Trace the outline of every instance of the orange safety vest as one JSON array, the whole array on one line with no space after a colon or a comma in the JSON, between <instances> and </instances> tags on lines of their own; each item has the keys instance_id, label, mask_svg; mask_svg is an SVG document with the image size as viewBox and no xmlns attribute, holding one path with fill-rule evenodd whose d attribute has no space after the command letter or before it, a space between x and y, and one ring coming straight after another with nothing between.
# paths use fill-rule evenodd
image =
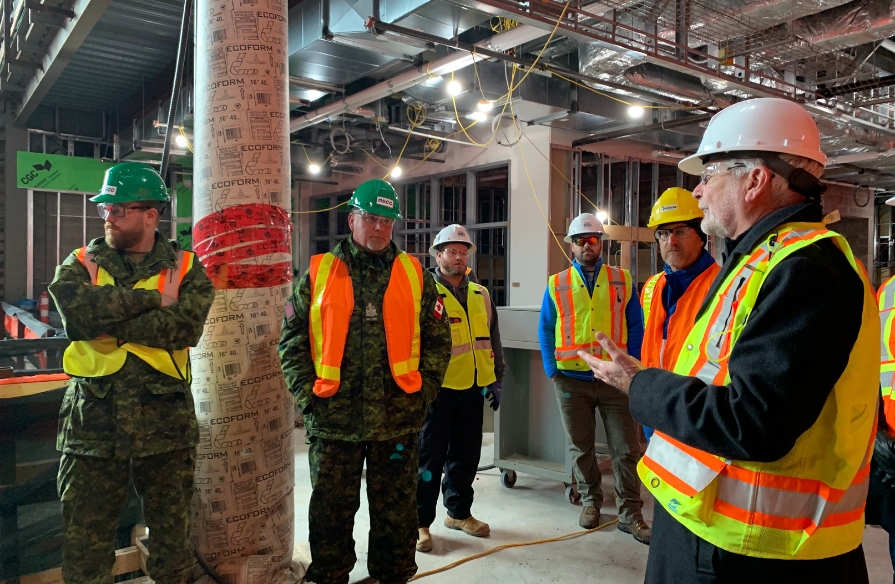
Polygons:
<instances>
[{"instance_id":1,"label":"orange safety vest","mask_svg":"<svg viewBox=\"0 0 895 584\"><path fill-rule=\"evenodd\" d=\"M662 272L653 276L648 280L641 293L641 302L644 314L644 335L641 353L641 360L646 367L672 369L676 358L695 321L696 314L721 267L717 263L713 263L692 281L685 292L677 301L675 310L668 323L668 339L664 338L664 325L667 313L662 301L662 297L666 283L666 273Z\"/></svg>"},{"instance_id":2,"label":"orange safety vest","mask_svg":"<svg viewBox=\"0 0 895 584\"><path fill-rule=\"evenodd\" d=\"M351 315L354 308L354 290L347 264L331 253L312 256L309 269L311 293L309 317L310 345L317 378L313 390L315 395L324 398L333 396L339 389L341 368ZM381 306L391 373L398 386L407 393L415 393L422 388L422 379L419 372L420 346L420 320L423 283L423 271L418 259L400 251L391 267L391 275Z\"/></svg>"},{"instance_id":3,"label":"orange safety vest","mask_svg":"<svg viewBox=\"0 0 895 584\"><path fill-rule=\"evenodd\" d=\"M190 381L188 349L171 351L130 342L119 344L119 340L107 335L103 335L97 339L86 341L73 341L65 351L63 357L63 370L73 376L89 378L108 376L120 370L124 364L129 353L137 357L158 371L175 378ZM173 269L164 268L157 274L134 284L134 289L156 290L177 300L180 284L193 265L195 254L184 250L178 250L176 259L177 267ZM74 252L76 257L88 271L91 284L100 286L115 285L115 280L105 269L92 261L93 255L87 252L87 247L82 247Z\"/></svg>"},{"instance_id":4,"label":"orange safety vest","mask_svg":"<svg viewBox=\"0 0 895 584\"><path fill-rule=\"evenodd\" d=\"M895 275L881 285L877 294L881 332L880 384L886 424L890 430L895 431L895 394L893 394L893 380L895 380Z\"/></svg>"},{"instance_id":5,"label":"orange safety vest","mask_svg":"<svg viewBox=\"0 0 895 584\"><path fill-rule=\"evenodd\" d=\"M588 292L587 286L577 268L573 266L566 270L550 277L548 281L548 292L554 303L557 313L555 328L555 356L558 370L590 371L590 367L578 356L578 351L583 351L604 360L611 359L595 339L596 332L604 330L621 349L627 348L627 322L625 316L625 309L632 295L632 279L629 270L603 265L596 277L593 295Z\"/></svg>"},{"instance_id":6,"label":"orange safety vest","mask_svg":"<svg viewBox=\"0 0 895 584\"><path fill-rule=\"evenodd\" d=\"M866 277L855 262L851 249L841 236L813 223L790 223L773 232L728 274L719 290L695 324L675 362L674 373L697 377L706 384L725 385L731 382L727 361L741 332L745 328L767 274L792 253L829 237L848 259L865 286L862 325L845 370L836 383L815 423L798 438L791 451L778 460L765 462L726 459L684 444L657 430L638 466L639 477L663 508L695 535L729 552L772 559L818 559L836 556L855 549L861 542L864 525L863 517L876 422L877 379L875 346L879 338L876 305Z\"/></svg>"}]
</instances>

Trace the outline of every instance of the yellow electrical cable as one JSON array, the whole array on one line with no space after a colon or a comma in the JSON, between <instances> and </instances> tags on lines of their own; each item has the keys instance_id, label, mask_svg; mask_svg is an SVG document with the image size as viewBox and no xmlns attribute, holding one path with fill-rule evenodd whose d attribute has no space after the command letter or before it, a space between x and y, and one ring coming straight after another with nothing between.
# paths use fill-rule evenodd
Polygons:
<instances>
[{"instance_id":1,"label":"yellow electrical cable","mask_svg":"<svg viewBox=\"0 0 895 584\"><path fill-rule=\"evenodd\" d=\"M578 537L592 533L618 522L618 518L592 529L575 532L553 538L499 545L486 551L469 556L436 569L417 574L409 581L415 581L425 577L444 572L463 564L492 554L505 549L528 546L561 541Z\"/></svg>"},{"instance_id":2,"label":"yellow electrical cable","mask_svg":"<svg viewBox=\"0 0 895 584\"><path fill-rule=\"evenodd\" d=\"M189 142L189 140L185 133L184 128L182 125L178 127L179 133L183 136L186 142L187 147L190 152L193 153L194 151L192 147Z\"/></svg>"},{"instance_id":3,"label":"yellow electrical cable","mask_svg":"<svg viewBox=\"0 0 895 584\"><path fill-rule=\"evenodd\" d=\"M318 209L306 211L292 211L291 214L311 214L325 212L337 209L343 206L347 205L350 199L346 199L345 201L334 206L323 209Z\"/></svg>"},{"instance_id":4,"label":"yellow electrical cable","mask_svg":"<svg viewBox=\"0 0 895 584\"><path fill-rule=\"evenodd\" d=\"M511 85L509 89L510 97L512 96L512 92L516 90L524 81L527 77L535 68L543 53L549 45L557 31L565 15L571 1L572 0L567 0L564 5L563 9L544 45L532 63L528 68L525 74L515 86Z\"/></svg>"},{"instance_id":5,"label":"yellow electrical cable","mask_svg":"<svg viewBox=\"0 0 895 584\"><path fill-rule=\"evenodd\" d=\"M538 197L530 174L524 154L524 150L521 141L521 135L517 126L514 122L514 126L517 136L517 143L522 160L524 170L531 188L532 194L536 202L542 217L550 232L554 240L569 263L573 263L549 222ZM511 114L515 121L515 113L512 103L510 103Z\"/></svg>"},{"instance_id":6,"label":"yellow electrical cable","mask_svg":"<svg viewBox=\"0 0 895 584\"><path fill-rule=\"evenodd\" d=\"M599 213L600 207L592 201L575 185L565 176L562 172L527 136L523 134L523 136L535 149L551 166L569 185L576 190L580 196L594 207ZM611 222L611 219L607 216L607 221Z\"/></svg>"}]
</instances>

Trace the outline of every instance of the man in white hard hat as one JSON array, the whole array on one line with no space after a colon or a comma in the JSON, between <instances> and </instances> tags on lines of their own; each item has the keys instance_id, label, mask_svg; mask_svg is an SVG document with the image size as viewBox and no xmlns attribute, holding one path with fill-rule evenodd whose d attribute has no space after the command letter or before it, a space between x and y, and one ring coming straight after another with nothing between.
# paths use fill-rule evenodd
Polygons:
<instances>
[{"instance_id":1,"label":"man in white hard hat","mask_svg":"<svg viewBox=\"0 0 895 584\"><path fill-rule=\"evenodd\" d=\"M704 247L708 239L700 227L704 214L690 191L676 186L664 191L653 207L647 226L655 230L654 234L664 263L663 271L651 277L644 286L641 295L644 318L644 338L640 358L646 367L673 368L675 359L693 323L695 313L701 305L720 267ZM644 431L647 439L651 438L652 429L645 426Z\"/></svg>"},{"instance_id":2,"label":"man in white hard hat","mask_svg":"<svg viewBox=\"0 0 895 584\"><path fill-rule=\"evenodd\" d=\"M617 348L604 332L596 335L613 362L584 357L598 376L629 394L633 417L656 430L638 469L643 482L656 498L653 540L645 582L795 582L860 583L869 581L861 543L879 390L879 319L870 284L843 237L823 228L820 179L825 161L814 119L796 102L771 97L742 101L713 116L697 153L681 161L682 171L703 176L693 194L705 212L704 231L725 238L725 261L676 360L674 372L647 367Z\"/></svg>"},{"instance_id":3,"label":"man in white hard hat","mask_svg":"<svg viewBox=\"0 0 895 584\"><path fill-rule=\"evenodd\" d=\"M636 473L636 466L641 454L640 430L630 414L627 396L594 377L589 367L578 355L578 350L595 351L597 358L608 358L594 340L595 331L603 329L610 330L617 343L639 359L643 332L642 312L631 274L626 270L604 265L601 258L604 229L600 221L591 213L583 213L572 221L565 241L570 243L574 261L570 268L550 277L541 308L539 338L545 372L553 381L563 425L568 437L574 472L583 506L578 525L590 530L606 522L600 513L603 497L601 487L602 479L595 452L596 415L598 411L603 421L611 454L618 516L618 529L633 535L636 540L646 544L650 543L650 529L643 519L639 480Z\"/></svg>"},{"instance_id":4,"label":"man in white hard hat","mask_svg":"<svg viewBox=\"0 0 895 584\"><path fill-rule=\"evenodd\" d=\"M440 230L428 252L436 258L437 266L431 270L450 321L453 343L451 360L437 398L430 406L419 440L419 467L417 493L417 503L419 527L417 551L428 552L434 549L430 529L436 515L436 506L440 487L447 512L444 522L445 526L476 537L484 537L490 534L490 526L472 516L473 484L481 453L484 398L489 398L493 410L497 411L500 402L502 382L505 367L499 333L497 312L486 288L469 280L468 256L477 250L464 226L454 224Z\"/></svg>"}]
</instances>

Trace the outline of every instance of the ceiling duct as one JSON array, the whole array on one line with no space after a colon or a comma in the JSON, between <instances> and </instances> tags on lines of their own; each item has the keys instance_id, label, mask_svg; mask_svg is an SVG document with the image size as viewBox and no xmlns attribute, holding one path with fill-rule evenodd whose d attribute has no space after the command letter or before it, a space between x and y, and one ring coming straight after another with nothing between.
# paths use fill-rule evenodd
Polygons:
<instances>
[{"instance_id":1,"label":"ceiling duct","mask_svg":"<svg viewBox=\"0 0 895 584\"><path fill-rule=\"evenodd\" d=\"M701 82L699 78L649 63L642 63L624 71L623 76L628 83L634 86L648 88L660 93L691 98L698 101L706 101L712 98L710 92Z\"/></svg>"},{"instance_id":2,"label":"ceiling duct","mask_svg":"<svg viewBox=\"0 0 895 584\"><path fill-rule=\"evenodd\" d=\"M811 49L818 55L884 39L895 34L895 0L855 0L855 1L792 21L789 27L789 33L810 45ZM771 49L763 53L765 59L771 57L778 63L784 63L798 57L805 50L785 46L777 49Z\"/></svg>"},{"instance_id":3,"label":"ceiling duct","mask_svg":"<svg viewBox=\"0 0 895 584\"><path fill-rule=\"evenodd\" d=\"M289 70L292 75L324 83L344 85L365 76L378 68L400 59L408 61L426 49L425 43L388 35L374 35L364 27L366 17L374 16L382 21L433 32L450 38L488 19L485 13L460 7L441 0L380 0L376 1L328 0L305 0L289 10Z\"/></svg>"}]
</instances>

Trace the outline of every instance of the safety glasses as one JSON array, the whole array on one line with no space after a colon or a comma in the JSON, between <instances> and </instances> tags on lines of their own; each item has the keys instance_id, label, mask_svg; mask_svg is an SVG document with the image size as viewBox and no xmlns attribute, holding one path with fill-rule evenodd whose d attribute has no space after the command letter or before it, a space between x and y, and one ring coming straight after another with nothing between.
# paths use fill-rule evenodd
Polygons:
<instances>
[{"instance_id":1,"label":"safety glasses","mask_svg":"<svg viewBox=\"0 0 895 584\"><path fill-rule=\"evenodd\" d=\"M715 162L706 165L700 176L700 181L703 186L707 185L710 179L714 177L725 173L736 168L745 168L745 164L741 162L737 162L727 165L721 162Z\"/></svg>"},{"instance_id":2,"label":"safety glasses","mask_svg":"<svg viewBox=\"0 0 895 584\"><path fill-rule=\"evenodd\" d=\"M587 244L594 246L602 239L596 236L588 236L586 237L578 237L573 239L573 243L578 246L582 247Z\"/></svg>"},{"instance_id":3,"label":"safety glasses","mask_svg":"<svg viewBox=\"0 0 895 584\"><path fill-rule=\"evenodd\" d=\"M103 220L107 220L110 216L116 218L123 218L127 216L129 210L147 210L153 207L142 205L137 205L127 206L119 204L100 203L97 205L99 215Z\"/></svg>"},{"instance_id":4,"label":"safety glasses","mask_svg":"<svg viewBox=\"0 0 895 584\"><path fill-rule=\"evenodd\" d=\"M670 230L666 229L657 229L655 232L655 237L658 241L667 242L672 234L679 240L689 235L693 228L689 226L681 226Z\"/></svg>"},{"instance_id":5,"label":"safety glasses","mask_svg":"<svg viewBox=\"0 0 895 584\"><path fill-rule=\"evenodd\" d=\"M395 219L371 214L359 209L355 210L355 214L359 215L365 222L371 225L379 224L384 227L391 227L395 224Z\"/></svg>"}]
</instances>

